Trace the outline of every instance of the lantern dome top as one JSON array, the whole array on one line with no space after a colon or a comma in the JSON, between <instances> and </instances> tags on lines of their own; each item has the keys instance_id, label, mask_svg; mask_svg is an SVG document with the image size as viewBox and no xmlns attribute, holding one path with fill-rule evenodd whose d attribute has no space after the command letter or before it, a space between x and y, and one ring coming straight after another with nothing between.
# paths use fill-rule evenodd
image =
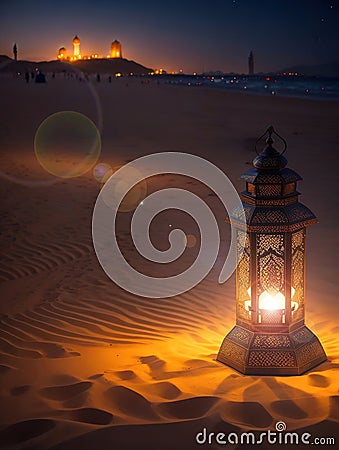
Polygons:
<instances>
[{"instance_id":1,"label":"lantern dome top","mask_svg":"<svg viewBox=\"0 0 339 450\"><path fill-rule=\"evenodd\" d=\"M283 183L289 183L302 180L301 176L293 170L289 168L282 168L284 169L269 172L264 171L260 169L253 167L243 174L241 177L244 180L254 184L268 184L272 183L276 184Z\"/></svg>"},{"instance_id":2,"label":"lantern dome top","mask_svg":"<svg viewBox=\"0 0 339 450\"><path fill-rule=\"evenodd\" d=\"M253 161L253 166L241 176L249 183L270 185L275 184L286 184L302 180L302 177L292 169L286 167L288 161L283 155L287 147L286 141L279 135L275 131L271 125L262 136L256 141L255 148L258 154ZM284 148L282 152L277 151L273 146L274 141L271 134L275 134L284 143ZM257 146L260 140L265 137L267 136L266 142L267 146L259 153L257 150Z\"/></svg>"},{"instance_id":3,"label":"lantern dome top","mask_svg":"<svg viewBox=\"0 0 339 450\"><path fill-rule=\"evenodd\" d=\"M73 40L73 44L80 44L80 40L77 35L76 35Z\"/></svg>"},{"instance_id":4,"label":"lantern dome top","mask_svg":"<svg viewBox=\"0 0 339 450\"><path fill-rule=\"evenodd\" d=\"M271 233L278 232L293 232L317 222L316 217L309 209L298 201L297 182L303 178L293 170L287 167L287 160L283 155L287 146L286 141L275 132L273 127L269 127L265 134L258 139L256 145L264 136L268 135L266 140L267 146L253 161L253 166L241 176L246 182L246 190L241 193L243 204L243 210L234 210L231 216L231 221L241 228L245 220L247 231ZM276 135L284 144L283 152L278 152L273 146L272 134Z\"/></svg>"},{"instance_id":5,"label":"lantern dome top","mask_svg":"<svg viewBox=\"0 0 339 450\"><path fill-rule=\"evenodd\" d=\"M287 145L285 140L275 132L273 126L270 126L267 130L256 142L255 149L256 149L258 143L264 136L268 135L267 140L266 138L267 147L264 148L253 161L253 166L258 169L263 170L278 170L284 168L287 164L287 159L282 155L286 151ZM281 153L276 150L272 145L274 141L271 134L275 134L279 139L283 141L284 145L284 149Z\"/></svg>"}]
</instances>

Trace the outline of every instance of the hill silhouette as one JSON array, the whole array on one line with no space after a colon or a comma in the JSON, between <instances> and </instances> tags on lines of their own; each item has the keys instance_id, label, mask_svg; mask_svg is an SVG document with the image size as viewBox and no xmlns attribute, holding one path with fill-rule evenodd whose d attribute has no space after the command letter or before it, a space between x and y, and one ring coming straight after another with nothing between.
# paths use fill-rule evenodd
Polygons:
<instances>
[{"instance_id":1,"label":"hill silhouette","mask_svg":"<svg viewBox=\"0 0 339 450\"><path fill-rule=\"evenodd\" d=\"M152 68L148 68L134 61L123 58L107 59L103 59L81 60L71 63L56 60L36 62L22 60L16 61L5 55L0 55L0 72L22 72L38 70L45 73L52 72L62 72L79 71L87 73L104 73L111 74L120 73L123 75L131 74L138 75L148 74L154 70Z\"/></svg>"}]
</instances>

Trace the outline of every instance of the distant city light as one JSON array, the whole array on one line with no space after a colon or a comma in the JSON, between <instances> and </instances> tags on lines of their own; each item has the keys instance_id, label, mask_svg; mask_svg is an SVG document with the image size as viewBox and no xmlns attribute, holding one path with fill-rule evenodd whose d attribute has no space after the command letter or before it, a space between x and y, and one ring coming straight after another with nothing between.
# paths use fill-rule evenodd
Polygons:
<instances>
[{"instance_id":1,"label":"distant city light","mask_svg":"<svg viewBox=\"0 0 339 450\"><path fill-rule=\"evenodd\" d=\"M105 58L96 53L89 55L81 55L80 48L80 40L78 36L75 36L73 40L73 55L67 56L66 48L64 47L59 48L57 58L60 60L71 61L71 62L82 59L88 60L92 59ZM121 43L116 40L110 45L110 54L106 56L107 59L114 58L122 58Z\"/></svg>"}]
</instances>

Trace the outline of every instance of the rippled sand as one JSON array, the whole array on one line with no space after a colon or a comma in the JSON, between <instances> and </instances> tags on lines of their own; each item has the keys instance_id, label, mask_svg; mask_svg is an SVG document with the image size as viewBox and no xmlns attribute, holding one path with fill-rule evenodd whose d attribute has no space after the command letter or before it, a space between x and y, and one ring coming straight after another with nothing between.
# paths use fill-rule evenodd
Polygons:
<instances>
[{"instance_id":1,"label":"rippled sand","mask_svg":"<svg viewBox=\"0 0 339 450\"><path fill-rule=\"evenodd\" d=\"M60 76L44 85L34 85L3 77L0 81L2 105L0 125L1 147L1 258L0 269L1 291L0 378L1 413L0 445L13 449L160 449L198 449L194 436L206 426L210 431L273 430L277 421L285 421L288 430L303 430L318 436L336 436L338 424L338 336L337 267L335 247L338 243L336 198L339 136L338 132L339 104L283 98L267 98L202 89L165 86L120 80L91 87ZM155 177L148 181L148 193L166 187L179 186L196 193L213 209L221 231L221 250L215 267L205 280L191 291L171 299L153 300L134 296L118 288L103 272L94 253L91 236L91 219L93 207L100 188L91 171L77 178L55 180L38 165L33 148L34 135L41 121L53 112L72 109L85 114L102 127L102 153L99 161L115 167L142 155L169 150L190 152L207 158L227 173L239 191L244 188L240 176L254 157L253 146L256 138L272 123L287 140L289 165L304 177L299 189L302 193L301 200L317 214L320 223L308 231L307 324L320 338L329 360L301 377L272 377L244 376L214 361L223 337L234 324L235 278L220 286L217 280L229 243L229 230L224 220L226 214L217 198L205 187L194 181L170 175ZM152 229L154 242L161 248L166 248L169 224L198 237L198 228L185 214L171 211L160 216ZM119 243L127 259L138 268L157 276L168 276L164 267L144 263L136 254L128 230L132 212L126 212L118 219ZM198 249L193 245L170 272L190 265Z\"/></svg>"}]
</instances>

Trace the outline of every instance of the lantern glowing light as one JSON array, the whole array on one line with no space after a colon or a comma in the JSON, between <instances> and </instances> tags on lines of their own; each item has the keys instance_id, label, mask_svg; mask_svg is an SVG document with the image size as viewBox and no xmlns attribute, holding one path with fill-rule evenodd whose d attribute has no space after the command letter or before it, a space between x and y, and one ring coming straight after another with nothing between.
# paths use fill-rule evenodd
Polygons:
<instances>
[{"instance_id":1,"label":"lantern glowing light","mask_svg":"<svg viewBox=\"0 0 339 450\"><path fill-rule=\"evenodd\" d=\"M271 293L264 291L259 297L259 309L266 309L270 310L285 309L285 296L281 292ZM298 308L298 303L291 300L291 310L295 312ZM251 306L251 300L245 300L245 309L250 312ZM291 286L291 297L292 299L295 293L295 289ZM251 296L251 287L247 291L250 298Z\"/></svg>"},{"instance_id":2,"label":"lantern glowing light","mask_svg":"<svg viewBox=\"0 0 339 450\"><path fill-rule=\"evenodd\" d=\"M317 222L316 218L310 210L298 201L299 193L296 189L297 181L302 179L297 173L286 167L287 161L283 155L287 146L286 142L270 127L258 141L268 134L267 147L253 160L253 167L242 176L246 182L246 190L242 192L243 210L235 210L229 220L237 229L238 251L236 309L236 325L225 337L218 353L217 360L245 374L262 375L298 375L325 361L326 355L317 337L305 324L305 249L306 227ZM273 133L282 140L285 148L281 154L273 147Z\"/></svg>"}]
</instances>

